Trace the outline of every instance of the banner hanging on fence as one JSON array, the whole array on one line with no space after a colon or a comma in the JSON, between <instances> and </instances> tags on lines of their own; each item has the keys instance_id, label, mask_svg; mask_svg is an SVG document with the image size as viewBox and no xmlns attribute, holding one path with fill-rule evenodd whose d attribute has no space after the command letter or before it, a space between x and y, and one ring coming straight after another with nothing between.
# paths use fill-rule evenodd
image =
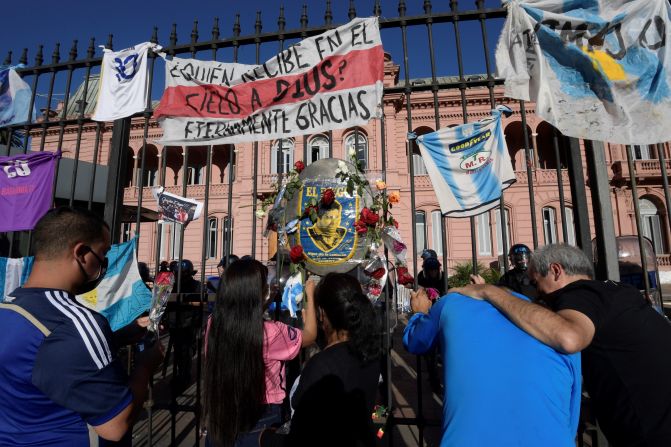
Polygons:
<instances>
[{"instance_id":1,"label":"banner hanging on fence","mask_svg":"<svg viewBox=\"0 0 671 447\"><path fill-rule=\"evenodd\" d=\"M0 216L0 232L28 230L33 229L38 220L51 208L53 197L54 176L56 161L61 155L60 151L56 153L44 152L31 153L8 157L4 156L0 157Z\"/></svg>"},{"instance_id":2,"label":"banner hanging on fence","mask_svg":"<svg viewBox=\"0 0 671 447\"><path fill-rule=\"evenodd\" d=\"M156 44L146 42L124 50L116 52L104 48L104 54L101 66L100 88L95 109L91 119L97 121L111 121L129 116L144 111L147 105L148 85L147 66L147 54L150 48L157 51L162 47Z\"/></svg>"},{"instance_id":3,"label":"banner hanging on fence","mask_svg":"<svg viewBox=\"0 0 671 447\"><path fill-rule=\"evenodd\" d=\"M504 106L500 106L492 112L492 118L451 128L444 128L432 133L420 136L417 140L423 160L435 191L443 214L449 217L468 217L476 215L498 206L502 191L514 183L516 178L505 141L501 123L501 115L512 113L510 109Z\"/></svg>"},{"instance_id":4,"label":"banner hanging on fence","mask_svg":"<svg viewBox=\"0 0 671 447\"><path fill-rule=\"evenodd\" d=\"M152 189L152 194L157 201L158 205L158 210L160 217L159 223L168 222L175 222L186 226L190 222L199 218L202 212L204 203L166 192L164 187L156 187Z\"/></svg>"},{"instance_id":5,"label":"banner hanging on fence","mask_svg":"<svg viewBox=\"0 0 671 447\"><path fill-rule=\"evenodd\" d=\"M0 127L23 123L29 120L31 113L30 107L32 92L30 87L18 74L15 70L16 67L0 67ZM32 109L32 120L35 120L36 114L34 106ZM17 67L23 67L22 65Z\"/></svg>"},{"instance_id":6,"label":"banner hanging on fence","mask_svg":"<svg viewBox=\"0 0 671 447\"><path fill-rule=\"evenodd\" d=\"M536 101L536 114L553 124L566 136L633 145L662 143L671 140L671 127L666 123L671 110L671 75L667 65L671 59L671 51L668 44L671 30L671 8L666 0L636 0L614 2L610 0L511 0L508 4L508 14L496 52L498 74L505 79L505 95L516 99Z\"/></svg>"},{"instance_id":7,"label":"banner hanging on fence","mask_svg":"<svg viewBox=\"0 0 671 447\"><path fill-rule=\"evenodd\" d=\"M154 116L160 123L164 133L161 143L183 145L223 144L276 139L365 124L372 118L378 118L381 114L382 85L384 58L377 18L357 18L347 24L314 37L303 40L258 66L174 58L166 61L166 88Z\"/></svg>"}]
</instances>

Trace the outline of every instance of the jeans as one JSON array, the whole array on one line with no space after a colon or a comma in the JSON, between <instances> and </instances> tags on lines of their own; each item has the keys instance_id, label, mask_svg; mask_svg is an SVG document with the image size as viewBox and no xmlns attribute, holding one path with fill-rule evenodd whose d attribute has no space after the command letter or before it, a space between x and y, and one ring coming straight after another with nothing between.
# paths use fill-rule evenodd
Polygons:
<instances>
[{"instance_id":1,"label":"jeans","mask_svg":"<svg viewBox=\"0 0 671 447\"><path fill-rule=\"evenodd\" d=\"M282 423L281 412L281 404L267 404L264 413L254 427L248 432L239 434L234 447L258 447L260 433L265 429L277 424L278 425ZM216 447L215 445L208 435L205 441L205 447Z\"/></svg>"}]
</instances>

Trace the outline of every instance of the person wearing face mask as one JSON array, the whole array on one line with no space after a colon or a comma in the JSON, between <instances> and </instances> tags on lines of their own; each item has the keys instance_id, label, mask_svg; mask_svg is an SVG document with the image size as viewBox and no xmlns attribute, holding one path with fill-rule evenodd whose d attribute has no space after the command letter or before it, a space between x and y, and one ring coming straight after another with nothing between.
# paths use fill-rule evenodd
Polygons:
<instances>
[{"instance_id":1,"label":"person wearing face mask","mask_svg":"<svg viewBox=\"0 0 671 447\"><path fill-rule=\"evenodd\" d=\"M496 285L502 287L504 287L527 297L532 301L538 300L538 292L527 272L532 252L529 247L523 244L515 244L510 248L508 257L511 267L499 280ZM470 275L471 283L481 285L486 283L485 279L479 275Z\"/></svg>"},{"instance_id":2,"label":"person wearing face mask","mask_svg":"<svg viewBox=\"0 0 671 447\"><path fill-rule=\"evenodd\" d=\"M508 257L512 268L505 273L499 280L497 284L499 286L506 287L533 300L537 298L538 294L536 288L533 284L527 273L528 265L531 255L531 251L528 246L521 244L515 244L510 248Z\"/></svg>"},{"instance_id":3,"label":"person wearing face mask","mask_svg":"<svg viewBox=\"0 0 671 447\"><path fill-rule=\"evenodd\" d=\"M32 271L24 285L10 294L0 306L0 325L7 336L0 338L0 445L38 445L81 447L90 445L89 425L103 440L119 441L129 429L147 397L147 385L152 372L162 359L160 345L154 344L136 357L136 367L129 380L115 354L112 331L105 317L79 303L74 296L93 290L104 276L107 266L106 254L110 248L110 231L106 223L91 212L62 207L50 211L37 223L32 236L35 257Z\"/></svg>"}]
</instances>

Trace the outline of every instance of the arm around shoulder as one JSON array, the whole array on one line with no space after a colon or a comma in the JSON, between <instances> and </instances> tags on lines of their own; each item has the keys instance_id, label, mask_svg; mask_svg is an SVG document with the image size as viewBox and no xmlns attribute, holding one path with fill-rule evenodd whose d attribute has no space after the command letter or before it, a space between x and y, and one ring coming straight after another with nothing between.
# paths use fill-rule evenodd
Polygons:
<instances>
[{"instance_id":1,"label":"arm around shoulder","mask_svg":"<svg viewBox=\"0 0 671 447\"><path fill-rule=\"evenodd\" d=\"M569 354L578 352L585 348L591 343L595 330L594 324L587 316L580 312L568 309L555 312L544 307L516 297L501 288L490 285L478 285L476 286L468 286L458 290L461 294L488 301L511 320L514 324L535 338L558 351Z\"/></svg>"}]
</instances>

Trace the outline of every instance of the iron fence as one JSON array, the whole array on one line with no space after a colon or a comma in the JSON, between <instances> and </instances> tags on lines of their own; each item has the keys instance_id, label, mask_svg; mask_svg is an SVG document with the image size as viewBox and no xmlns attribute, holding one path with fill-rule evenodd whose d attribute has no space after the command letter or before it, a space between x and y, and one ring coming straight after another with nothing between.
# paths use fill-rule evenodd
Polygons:
<instances>
[{"instance_id":1,"label":"iron fence","mask_svg":"<svg viewBox=\"0 0 671 447\"><path fill-rule=\"evenodd\" d=\"M3 133L7 155L35 150L44 151L48 143L60 148L66 136L74 135L74 150L61 160L54 187L54 203L84 206L104 214L111 227L113 243L120 240L122 223L134 220L136 233L140 236L145 213L142 179L133 212L124 205L124 189L128 182L129 154L127 150L132 126L141 126L142 137L137 178L144 179L147 169L147 154L154 104L149 95L144 113L110 123L91 122L90 83L102 61L95 52L95 41L91 39L82 58L76 40L63 61L58 43L45 64L44 46L40 45L30 65L27 48L23 50L18 62L27 66L16 71L32 86L31 108L35 104L41 79L47 82L46 107L40 119L4 128ZM484 0L477 0L472 4L456 1L440 2L440 11L430 0L425 0L417 13L409 15L405 0L398 1L396 17L384 17L380 0L376 0L368 10L357 10L353 1L349 2L348 17L372 14L379 17L380 29L400 32L400 42L402 81L384 88L385 99L399 94L403 99L408 134L414 132L412 98L416 95L431 93L435 130L448 124L441 118L441 93L458 92L462 123L469 122L468 94L476 89L487 89L487 103L493 108L502 96L496 88L504 82L494 74L491 64L489 24L506 16L505 8L486 8ZM659 164L651 167L635 161L631 147L626 148L626 175L618 178L608 173L604 143L566 138L554 130L552 141L563 241L568 242L571 224L567 218L564 185L567 170L577 245L591 256L593 251L591 227L595 234L595 245L599 253L598 278L619 278L611 193L616 181L631 193L636 228L641 247L644 233L639 206L637 173L651 170L662 182L657 188L663 191L666 224L663 232L668 235L671 212L665 145L657 146ZM207 40L202 41L197 20L185 42L178 40L176 24L172 26L164 51L171 55L217 58L221 49L232 50L232 62L239 62L241 49L250 48L258 65L263 48L276 45L281 52L290 41L316 35L336 26L330 0L323 3L324 16L320 26L309 25L307 4L303 6L298 29L287 29L284 9L280 6L276 30L264 32L261 12L257 13L252 33L243 34L239 14L235 18L230 36L222 39L219 21L215 18ZM252 207L233 210L233 194L237 186L234 177L234 146L205 148L204 217L209 211L214 151L227 150L228 171L224 257L232 252L232 217L237 213L251 213L251 255L257 256L257 221L254 217L261 175L259 143L252 143L252 190L239 192L249 195ZM518 102L523 132L523 150L528 198L531 231L534 249L540 245L537 218L534 148L528 131L526 115L529 105ZM414 274L417 278L416 183L411 138L403 148L409 170L409 187ZM418 358L417 365L418 407L414 418L389 417L389 425L411 424L419 428L419 445L423 445L426 424L439 424L424 417L422 398L422 367ZM447 52L448 59L457 66L457 74L440 72L436 59L436 29L440 27L441 32L450 32L454 41L453 52ZM464 39L480 39L484 76L472 76L464 65ZM195 405L178 406L174 397L171 406L173 443L175 439L175 415L180 411L194 412L197 432L200 428L200 358L202 349L199 338ZM387 147L389 116L384 116L379 125L379 171L385 179L390 154L397 155L398 147ZM1 249L8 256L28 255L31 245L31 232L5 234L7 245ZM390 317L394 312L394 288L387 287L384 307L386 326L385 351L391 351ZM428 60L415 60L409 45L410 30L419 45L428 45ZM160 151L159 184L165 187L168 157L175 148L162 147ZM201 282L205 283L208 240L208 226L203 224L201 259ZM441 218L442 260L448 272L448 227L446 218ZM478 259L475 218L470 218L471 256L474 268ZM414 82L410 72L419 64L430 69L430 81ZM58 75L65 76L63 100L53 110ZM149 92L155 77L156 53L149 51ZM506 202L503 196L500 202L501 229L507 228ZM83 73L83 87L72 93L74 73ZM479 25L479 37L462 31L464 23ZM184 147L182 163L185 171L189 165L190 147ZM180 229L178 260L183 258L184 231ZM387 383L393 383L391 361L387 355ZM181 195L187 196L188 176L182 175ZM393 408L393 397L389 386L384 400ZM149 35L151 43L159 43L158 28ZM155 248L157 270L161 240L157 236ZM333 137L329 131L328 155L333 155ZM508 237L502 237L504 259L508 249ZM14 62L11 51L3 63L8 65ZM647 294L650 288L647 275L643 275ZM283 163L279 163L277 175L281 180ZM358 148L359 130L355 129L355 146ZM114 48L111 34L105 47ZM591 208L588 202L586 184L591 194ZM203 307L208 298L201 294L200 301ZM279 152L285 150L280 139ZM103 151L109 140L109 151ZM87 155L82 157L83 145Z\"/></svg>"}]
</instances>

